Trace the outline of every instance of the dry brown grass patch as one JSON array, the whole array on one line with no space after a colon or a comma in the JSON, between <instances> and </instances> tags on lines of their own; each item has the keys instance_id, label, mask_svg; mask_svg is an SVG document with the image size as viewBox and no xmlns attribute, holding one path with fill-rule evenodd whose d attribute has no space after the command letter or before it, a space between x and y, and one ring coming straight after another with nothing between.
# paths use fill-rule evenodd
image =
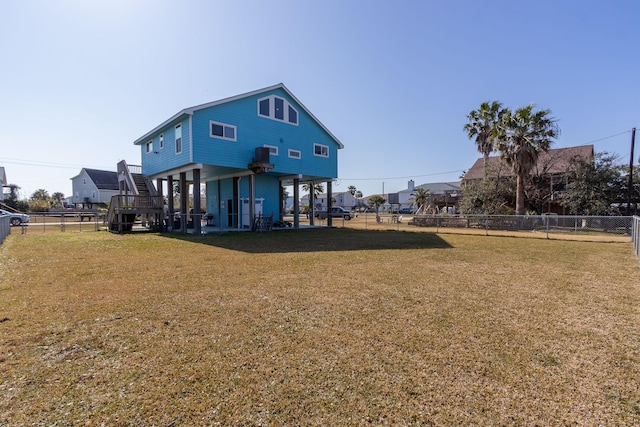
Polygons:
<instances>
[{"instance_id":1,"label":"dry brown grass patch","mask_svg":"<svg viewBox=\"0 0 640 427\"><path fill-rule=\"evenodd\" d=\"M454 235L329 229L258 234L243 233L208 236L114 235L103 233L67 233L10 236L0 248L0 320L0 362L0 423L46 425L280 425L547 425L551 424L632 425L640 421L640 345L639 334L640 270L628 243L571 242Z\"/></svg>"}]
</instances>

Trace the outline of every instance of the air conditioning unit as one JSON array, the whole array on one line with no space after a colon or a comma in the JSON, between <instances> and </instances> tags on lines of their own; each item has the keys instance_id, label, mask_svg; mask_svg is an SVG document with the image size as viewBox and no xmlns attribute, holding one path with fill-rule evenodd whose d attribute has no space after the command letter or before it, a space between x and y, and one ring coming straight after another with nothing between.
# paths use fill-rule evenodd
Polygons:
<instances>
[{"instance_id":1,"label":"air conditioning unit","mask_svg":"<svg viewBox=\"0 0 640 427\"><path fill-rule=\"evenodd\" d=\"M267 147L257 147L255 150L254 162L257 163L270 163L270 149Z\"/></svg>"}]
</instances>

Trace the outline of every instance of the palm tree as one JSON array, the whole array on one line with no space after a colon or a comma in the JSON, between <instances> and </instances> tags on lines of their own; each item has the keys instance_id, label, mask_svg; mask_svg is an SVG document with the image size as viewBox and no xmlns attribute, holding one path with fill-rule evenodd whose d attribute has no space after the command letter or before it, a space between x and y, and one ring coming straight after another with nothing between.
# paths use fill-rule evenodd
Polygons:
<instances>
[{"instance_id":1,"label":"palm tree","mask_svg":"<svg viewBox=\"0 0 640 427\"><path fill-rule=\"evenodd\" d=\"M302 185L303 192L304 191L306 191L311 197L311 191L313 191L314 197L314 198L318 196L320 194L324 192L324 188L322 184L318 183L313 183L309 182Z\"/></svg>"},{"instance_id":2,"label":"palm tree","mask_svg":"<svg viewBox=\"0 0 640 427\"><path fill-rule=\"evenodd\" d=\"M487 160L490 154L496 150L496 141L497 125L508 111L506 108L502 108L502 104L496 100L492 102L483 102L478 110L472 110L466 118L470 121L464 127L470 140L475 137L475 141L478 151L484 155L484 174L486 178L486 173Z\"/></svg>"},{"instance_id":3,"label":"palm tree","mask_svg":"<svg viewBox=\"0 0 640 427\"><path fill-rule=\"evenodd\" d=\"M316 200L318 195L319 195L324 192L324 188L322 184L318 183L308 182L302 185L302 189L308 193L309 197L309 202L311 199L311 192L313 191L314 200ZM313 211L316 208L310 204L312 203L309 203L309 210Z\"/></svg>"},{"instance_id":4,"label":"palm tree","mask_svg":"<svg viewBox=\"0 0 640 427\"><path fill-rule=\"evenodd\" d=\"M362 197L362 192L358 190L355 186L352 185L347 188L347 192L353 196L355 200L355 203L354 208L358 207L359 205L359 201L358 199Z\"/></svg>"},{"instance_id":5,"label":"palm tree","mask_svg":"<svg viewBox=\"0 0 640 427\"><path fill-rule=\"evenodd\" d=\"M381 222L381 220L379 216L379 208L386 203L386 199L383 196L379 195L374 195L369 198L369 199L368 203L370 207L375 207L376 211L376 220L377 222Z\"/></svg>"},{"instance_id":6,"label":"palm tree","mask_svg":"<svg viewBox=\"0 0 640 427\"><path fill-rule=\"evenodd\" d=\"M516 199L516 215L523 215L525 210L525 181L532 169L536 164L540 153L548 151L554 139L558 136L560 131L556 119L550 118L551 110L534 111L535 105L531 104L517 109L513 112L508 111L503 115L496 132L497 142L496 146L502 157L511 168L517 178Z\"/></svg>"},{"instance_id":7,"label":"palm tree","mask_svg":"<svg viewBox=\"0 0 640 427\"><path fill-rule=\"evenodd\" d=\"M54 203L55 207L62 207L65 198L63 193L61 192L54 192L51 197Z\"/></svg>"},{"instance_id":8,"label":"palm tree","mask_svg":"<svg viewBox=\"0 0 640 427\"><path fill-rule=\"evenodd\" d=\"M412 198L409 200L412 205L418 205L418 212L422 213L424 205L425 207L429 201L430 197L430 193L428 189L423 189L425 188L418 187L415 192L411 194Z\"/></svg>"},{"instance_id":9,"label":"palm tree","mask_svg":"<svg viewBox=\"0 0 640 427\"><path fill-rule=\"evenodd\" d=\"M38 189L32 194L31 199L32 200L48 201L50 200L50 196L48 192L44 189Z\"/></svg>"}]
</instances>

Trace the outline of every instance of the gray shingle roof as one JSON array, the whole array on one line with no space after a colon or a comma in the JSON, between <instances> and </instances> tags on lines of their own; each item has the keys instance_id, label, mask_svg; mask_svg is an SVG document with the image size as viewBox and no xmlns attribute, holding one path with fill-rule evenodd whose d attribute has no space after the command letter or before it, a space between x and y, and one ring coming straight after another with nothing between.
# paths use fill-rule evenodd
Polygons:
<instances>
[{"instance_id":1,"label":"gray shingle roof","mask_svg":"<svg viewBox=\"0 0 640 427\"><path fill-rule=\"evenodd\" d=\"M87 173L98 189L103 190L117 190L119 189L117 172L92 169L85 168L85 172Z\"/></svg>"}]
</instances>

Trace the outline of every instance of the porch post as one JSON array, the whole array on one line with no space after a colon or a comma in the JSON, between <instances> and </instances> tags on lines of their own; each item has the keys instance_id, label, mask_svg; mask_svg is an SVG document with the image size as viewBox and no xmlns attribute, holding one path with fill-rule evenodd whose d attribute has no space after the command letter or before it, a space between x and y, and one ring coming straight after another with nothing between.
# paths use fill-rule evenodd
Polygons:
<instances>
[{"instance_id":1,"label":"porch post","mask_svg":"<svg viewBox=\"0 0 640 427\"><path fill-rule=\"evenodd\" d=\"M327 226L330 227L332 226L332 181L327 181Z\"/></svg>"},{"instance_id":2,"label":"porch post","mask_svg":"<svg viewBox=\"0 0 640 427\"><path fill-rule=\"evenodd\" d=\"M307 211L309 216L309 223L311 227L315 224L314 220L315 214L315 193L314 182L310 182L309 201L309 207Z\"/></svg>"},{"instance_id":3,"label":"porch post","mask_svg":"<svg viewBox=\"0 0 640 427\"><path fill-rule=\"evenodd\" d=\"M249 220L250 222L249 227L251 231L255 231L253 228L254 224L255 210L255 174L250 174L249 177Z\"/></svg>"},{"instance_id":4,"label":"porch post","mask_svg":"<svg viewBox=\"0 0 640 427\"><path fill-rule=\"evenodd\" d=\"M180 175L180 228L182 233L187 233L187 219L188 193L188 189L186 177L186 172L181 172Z\"/></svg>"},{"instance_id":5,"label":"porch post","mask_svg":"<svg viewBox=\"0 0 640 427\"><path fill-rule=\"evenodd\" d=\"M164 201L163 178L157 178L156 183L160 204L161 209L160 213L156 219L157 223L164 232L165 227L164 206Z\"/></svg>"},{"instance_id":6,"label":"porch post","mask_svg":"<svg viewBox=\"0 0 640 427\"><path fill-rule=\"evenodd\" d=\"M173 176L168 176L167 180L168 184L168 193L167 197L168 201L168 226L171 231L174 231L175 227L174 228L175 223L174 221L175 217L174 210L175 212L174 199L174 194L173 190L174 186Z\"/></svg>"},{"instance_id":7,"label":"porch post","mask_svg":"<svg viewBox=\"0 0 640 427\"><path fill-rule=\"evenodd\" d=\"M163 179L161 178L157 178L156 181L156 185L159 197L163 197L164 193L163 186Z\"/></svg>"},{"instance_id":8,"label":"porch post","mask_svg":"<svg viewBox=\"0 0 640 427\"><path fill-rule=\"evenodd\" d=\"M192 215L192 219L194 226L194 234L197 235L201 234L201 222L202 218L201 209L201 200L200 187L201 183L200 174L200 169L193 169L193 188L194 210L194 215Z\"/></svg>"},{"instance_id":9,"label":"porch post","mask_svg":"<svg viewBox=\"0 0 640 427\"><path fill-rule=\"evenodd\" d=\"M294 223L294 228L299 230L299 216L300 212L299 195L299 179L294 177L293 184L293 201Z\"/></svg>"}]
</instances>

